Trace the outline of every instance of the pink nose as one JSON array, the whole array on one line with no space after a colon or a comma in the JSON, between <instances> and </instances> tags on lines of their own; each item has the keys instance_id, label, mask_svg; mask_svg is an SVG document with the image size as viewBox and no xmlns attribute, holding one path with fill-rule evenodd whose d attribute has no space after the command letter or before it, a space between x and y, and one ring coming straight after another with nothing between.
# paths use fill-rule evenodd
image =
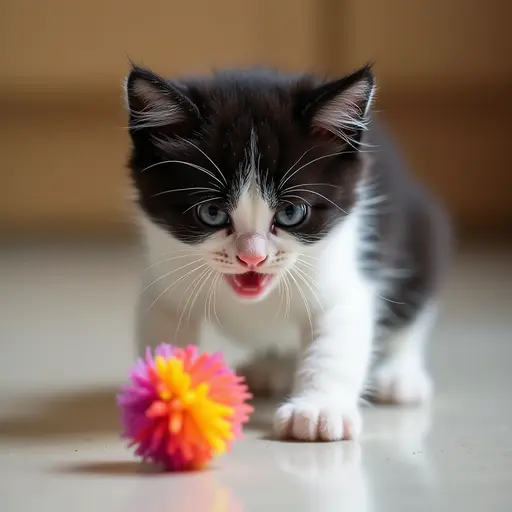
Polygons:
<instances>
[{"instance_id":1,"label":"pink nose","mask_svg":"<svg viewBox=\"0 0 512 512\"><path fill-rule=\"evenodd\" d=\"M259 266L264 263L267 258L267 255L255 254L242 254L237 254L237 259L245 266L255 266L253 267Z\"/></svg>"},{"instance_id":2,"label":"pink nose","mask_svg":"<svg viewBox=\"0 0 512 512\"><path fill-rule=\"evenodd\" d=\"M267 240L261 235L257 233L245 233L237 236L235 240L235 246L237 254L237 260L245 266L253 267L260 266L267 258Z\"/></svg>"}]
</instances>

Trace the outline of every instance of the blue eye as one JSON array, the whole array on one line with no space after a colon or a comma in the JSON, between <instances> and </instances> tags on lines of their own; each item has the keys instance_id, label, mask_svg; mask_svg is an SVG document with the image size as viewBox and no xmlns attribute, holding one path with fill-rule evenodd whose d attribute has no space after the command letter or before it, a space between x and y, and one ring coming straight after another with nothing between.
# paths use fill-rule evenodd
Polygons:
<instances>
[{"instance_id":1,"label":"blue eye","mask_svg":"<svg viewBox=\"0 0 512 512\"><path fill-rule=\"evenodd\" d=\"M275 213L275 222L277 226L286 227L292 227L296 226L300 224L306 219L308 212L308 208L303 204L290 204Z\"/></svg>"},{"instance_id":2,"label":"blue eye","mask_svg":"<svg viewBox=\"0 0 512 512\"><path fill-rule=\"evenodd\" d=\"M229 217L227 213L217 205L213 203L205 203L197 207L197 215L202 222L207 225L211 227L221 227L229 224Z\"/></svg>"}]
</instances>

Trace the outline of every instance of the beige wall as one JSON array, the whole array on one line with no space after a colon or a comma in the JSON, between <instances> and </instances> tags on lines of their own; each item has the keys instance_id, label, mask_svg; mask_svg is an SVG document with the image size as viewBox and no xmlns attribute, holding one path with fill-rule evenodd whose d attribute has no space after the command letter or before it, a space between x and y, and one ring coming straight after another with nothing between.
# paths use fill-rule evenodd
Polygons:
<instances>
[{"instance_id":1,"label":"beige wall","mask_svg":"<svg viewBox=\"0 0 512 512\"><path fill-rule=\"evenodd\" d=\"M307 69L333 73L345 71L374 59L381 90L379 107L403 141L406 153L420 175L448 201L460 224L471 230L504 228L512 224L512 163L507 148L509 130L506 121L512 110L509 98L512 82L511 38L508 34L508 22L512 17L512 5L506 1L378 0L216 0L175 1L95 0L74 3L68 0L2 0L0 7L0 104L2 114L0 171L3 181L0 203L0 230L33 231L81 229L115 231L129 225L125 199L127 139L119 84L127 70L127 55L164 73L204 72L216 67L243 65L270 65L288 69Z\"/></svg>"},{"instance_id":2,"label":"beige wall","mask_svg":"<svg viewBox=\"0 0 512 512\"><path fill-rule=\"evenodd\" d=\"M346 27L349 31L344 40L351 45L347 57L350 64L355 65L363 59L375 59L382 84L389 89L414 88L469 88L491 85L501 85L512 80L512 66L510 62L511 41L510 24L512 16L512 7L507 0L412 0L354 0L345 3Z\"/></svg>"},{"instance_id":3,"label":"beige wall","mask_svg":"<svg viewBox=\"0 0 512 512\"><path fill-rule=\"evenodd\" d=\"M297 69L316 65L318 29L315 22L320 3L314 0L285 0L279 3L272 0L194 0L186 1L164 0L90 0L83 2L64 0L2 0L0 59L2 63L1 75L4 86L16 86L27 79L52 88L55 84L72 87L111 87L116 85L127 69L127 56L146 65L162 68L169 73L209 71L212 66L225 66L259 64L273 64Z\"/></svg>"}]
</instances>

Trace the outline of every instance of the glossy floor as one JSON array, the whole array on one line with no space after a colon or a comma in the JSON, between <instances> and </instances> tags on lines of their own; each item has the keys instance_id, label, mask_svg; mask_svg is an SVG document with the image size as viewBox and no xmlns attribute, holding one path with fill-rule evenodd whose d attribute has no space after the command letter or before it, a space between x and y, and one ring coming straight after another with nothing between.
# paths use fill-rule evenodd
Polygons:
<instances>
[{"instance_id":1,"label":"glossy floor","mask_svg":"<svg viewBox=\"0 0 512 512\"><path fill-rule=\"evenodd\" d=\"M162 512L357 511L512 511L512 252L468 252L457 261L447 286L442 316L433 341L431 359L437 385L437 397L430 408L403 410L388 408L365 409L365 431L360 443L303 444L275 442L267 437L271 406L266 404L258 411L244 441L237 443L231 453L200 474L162 475L138 464L120 439L113 396L131 364L132 312L137 283L138 254L128 247L48 248L4 248L0 257L1 290L0 345L0 510L7 512L86 511Z\"/></svg>"}]
</instances>

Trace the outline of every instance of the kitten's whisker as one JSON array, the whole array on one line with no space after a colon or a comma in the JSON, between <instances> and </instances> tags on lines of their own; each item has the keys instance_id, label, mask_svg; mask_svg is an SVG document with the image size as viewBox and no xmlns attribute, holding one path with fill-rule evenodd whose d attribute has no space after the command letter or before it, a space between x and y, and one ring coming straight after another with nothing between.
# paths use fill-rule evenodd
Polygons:
<instances>
[{"instance_id":1,"label":"kitten's whisker","mask_svg":"<svg viewBox=\"0 0 512 512\"><path fill-rule=\"evenodd\" d=\"M219 173L224 183L223 184L227 187L228 183L225 176L222 172L221 170L215 162L202 150L196 145L189 140L181 137L177 137L182 141L187 143L193 147L205 156L211 163ZM222 182L214 176L211 177L213 177L222 184Z\"/></svg>"},{"instance_id":2,"label":"kitten's whisker","mask_svg":"<svg viewBox=\"0 0 512 512\"><path fill-rule=\"evenodd\" d=\"M285 287L286 298L284 319L286 320L288 317L290 313L291 305L291 290L290 283L289 283L287 274L286 272L283 276L283 283Z\"/></svg>"},{"instance_id":3,"label":"kitten's whisker","mask_svg":"<svg viewBox=\"0 0 512 512\"><path fill-rule=\"evenodd\" d=\"M219 190L207 187L186 187L188 188L172 189L166 190L155 194L150 197L155 197L168 194L177 192L192 191L205 191L212 192L218 194Z\"/></svg>"},{"instance_id":4,"label":"kitten's whisker","mask_svg":"<svg viewBox=\"0 0 512 512\"><path fill-rule=\"evenodd\" d=\"M314 265L306 261L300 259L300 257L294 262L297 264L298 264L302 265L311 270L316 271L317 269Z\"/></svg>"},{"instance_id":5,"label":"kitten's whisker","mask_svg":"<svg viewBox=\"0 0 512 512\"><path fill-rule=\"evenodd\" d=\"M213 311L218 325L222 328L222 324L219 319L216 308L216 304L217 290L219 284L222 277L222 273L217 273L217 276L213 279L215 279L215 283L213 295Z\"/></svg>"},{"instance_id":6,"label":"kitten's whisker","mask_svg":"<svg viewBox=\"0 0 512 512\"><path fill-rule=\"evenodd\" d=\"M303 183L295 185L288 187L287 187L280 192L285 193L289 191L293 191L295 189L300 187L313 186L323 186L335 188L343 188L338 185L326 183Z\"/></svg>"},{"instance_id":7,"label":"kitten's whisker","mask_svg":"<svg viewBox=\"0 0 512 512\"><path fill-rule=\"evenodd\" d=\"M222 188L226 185L209 170L203 167L193 163L185 161L179 160L163 160L165 161L158 162L150 165L140 171L140 172L144 172L150 169L161 165L174 163L188 166L205 173L206 174L219 183ZM222 190L218 187L218 191Z\"/></svg>"},{"instance_id":8,"label":"kitten's whisker","mask_svg":"<svg viewBox=\"0 0 512 512\"><path fill-rule=\"evenodd\" d=\"M305 203L309 206L312 207L311 203L305 199L303 197L291 194L287 194L284 196L281 197L284 198L294 198L299 199L301 203ZM296 204L290 201L288 201L286 202L291 202L289 203L293 205Z\"/></svg>"},{"instance_id":9,"label":"kitten's whisker","mask_svg":"<svg viewBox=\"0 0 512 512\"><path fill-rule=\"evenodd\" d=\"M178 259L182 258L186 258L190 257L197 256L198 252L197 250L195 253L189 253L176 256L162 260L161 260L150 265L143 270L144 273L150 270L150 269L165 263L168 262Z\"/></svg>"},{"instance_id":10,"label":"kitten's whisker","mask_svg":"<svg viewBox=\"0 0 512 512\"><path fill-rule=\"evenodd\" d=\"M377 294L378 297L390 303L392 303L398 305L405 305L405 303L403 302L396 301L388 298L381 295Z\"/></svg>"},{"instance_id":11,"label":"kitten's whisker","mask_svg":"<svg viewBox=\"0 0 512 512\"><path fill-rule=\"evenodd\" d=\"M192 205L182 212L182 214L184 214L193 209L201 205L212 201L216 199L218 200L222 200L222 198L218 196L216 197L210 197L206 199L201 200Z\"/></svg>"},{"instance_id":12,"label":"kitten's whisker","mask_svg":"<svg viewBox=\"0 0 512 512\"><path fill-rule=\"evenodd\" d=\"M200 281L202 276L203 276L208 272L209 268L208 267L202 271L199 275L195 277L184 291L181 298L177 308L178 312L181 308L181 305L186 296L188 291L192 288L182 311L182 316L186 309L188 304L188 300L195 290L196 287ZM179 324L181 321L181 317L180 315Z\"/></svg>"},{"instance_id":13,"label":"kitten's whisker","mask_svg":"<svg viewBox=\"0 0 512 512\"><path fill-rule=\"evenodd\" d=\"M306 272L301 269L297 267L296 266L293 270L297 273L297 275L304 283L308 288L314 297L320 307L320 309L324 310L323 304L318 297L312 285L313 285L313 279ZM306 278L309 278L309 283L308 281Z\"/></svg>"},{"instance_id":14,"label":"kitten's whisker","mask_svg":"<svg viewBox=\"0 0 512 512\"><path fill-rule=\"evenodd\" d=\"M278 293L281 299L280 302L279 307L274 318L278 318L282 308L284 302L283 285L280 278L280 280L278 282Z\"/></svg>"},{"instance_id":15,"label":"kitten's whisker","mask_svg":"<svg viewBox=\"0 0 512 512\"><path fill-rule=\"evenodd\" d=\"M184 315L186 311L190 301L197 287L201 282L201 278L210 272L211 274L212 270L209 268L207 268L197 277L193 280L196 284L192 290L182 311L179 318L177 326L175 331L174 338L176 341L181 324ZM204 279L203 282L199 289L197 293L196 298L204 284ZM189 314L189 318L190 320L191 308ZM191 307L192 309L192 304Z\"/></svg>"},{"instance_id":16,"label":"kitten's whisker","mask_svg":"<svg viewBox=\"0 0 512 512\"><path fill-rule=\"evenodd\" d=\"M189 320L195 304L197 301L200 295L203 288L207 282L214 272L214 270L210 268L210 272L209 272L205 275L202 276L202 283L197 290L195 297L192 302L189 309L189 314L188 318Z\"/></svg>"},{"instance_id":17,"label":"kitten's whisker","mask_svg":"<svg viewBox=\"0 0 512 512\"><path fill-rule=\"evenodd\" d=\"M294 275L287 268L287 272L289 276L293 281L294 282L297 289L303 300L307 315L311 330L311 335L313 339L314 336L314 332L312 318L309 304L308 303L307 298L302 289L298 281L296 280Z\"/></svg>"},{"instance_id":18,"label":"kitten's whisker","mask_svg":"<svg viewBox=\"0 0 512 512\"><path fill-rule=\"evenodd\" d=\"M318 261L319 259L318 257L310 254L304 253L299 253L298 257L307 257Z\"/></svg>"},{"instance_id":19,"label":"kitten's whisker","mask_svg":"<svg viewBox=\"0 0 512 512\"><path fill-rule=\"evenodd\" d=\"M207 265L207 263L205 263L188 272L184 275L179 278L165 288L156 298L153 302L148 309L148 313L155 306L158 301L163 295L167 293L173 288L190 275L203 267Z\"/></svg>"},{"instance_id":20,"label":"kitten's whisker","mask_svg":"<svg viewBox=\"0 0 512 512\"><path fill-rule=\"evenodd\" d=\"M184 305L178 321L177 327L174 334L174 340L176 341L177 336L180 328L182 319L185 313L191 297L194 291L200 282L202 277L209 271L208 267L202 270L199 275L194 278L182 294L182 296L178 305L177 311L179 311L182 303L188 292L192 287L192 289ZM190 313L189 315L189 321L190 319Z\"/></svg>"},{"instance_id":21,"label":"kitten's whisker","mask_svg":"<svg viewBox=\"0 0 512 512\"><path fill-rule=\"evenodd\" d=\"M157 255L160 256L165 257L179 252L192 251L199 252L198 250L188 247L187 248L179 249L174 249L167 252L161 253Z\"/></svg>"},{"instance_id":22,"label":"kitten's whisker","mask_svg":"<svg viewBox=\"0 0 512 512\"><path fill-rule=\"evenodd\" d=\"M316 146L311 147L302 154L288 169L284 174L281 179L279 183L277 188L280 189L283 182L286 178L288 174L288 173L292 172L293 168L300 162L305 155L314 149L320 146L318 145L314 145Z\"/></svg>"},{"instance_id":23,"label":"kitten's whisker","mask_svg":"<svg viewBox=\"0 0 512 512\"><path fill-rule=\"evenodd\" d=\"M185 268L204 260L202 257L198 258L198 259L188 263L163 275L159 277L153 281L145 287L143 289L140 293L142 294L155 284L165 278Z\"/></svg>"},{"instance_id":24,"label":"kitten's whisker","mask_svg":"<svg viewBox=\"0 0 512 512\"><path fill-rule=\"evenodd\" d=\"M295 192L299 192L310 193L314 195L318 196L322 198L337 208L342 212L346 215L348 213L344 210L338 205L328 198L322 194L312 190L306 189L295 189ZM282 197L291 197L288 195L286 195Z\"/></svg>"},{"instance_id":25,"label":"kitten's whisker","mask_svg":"<svg viewBox=\"0 0 512 512\"><path fill-rule=\"evenodd\" d=\"M216 275L213 275L213 278L207 293L208 309L208 320L211 324L212 321L213 301L213 292L216 281ZM212 269L212 273L214 272ZM209 275L208 278L210 277Z\"/></svg>"},{"instance_id":26,"label":"kitten's whisker","mask_svg":"<svg viewBox=\"0 0 512 512\"><path fill-rule=\"evenodd\" d=\"M297 169L284 180L279 184L278 190L281 191L283 186L295 175L303 169L312 164L320 160L327 158L341 155L346 153L346 151L337 151L339 152L332 153L325 155L323 155L307 162Z\"/></svg>"},{"instance_id":27,"label":"kitten's whisker","mask_svg":"<svg viewBox=\"0 0 512 512\"><path fill-rule=\"evenodd\" d=\"M212 272L206 276L206 279L204 280L203 287L205 286L209 279L213 276L212 281L208 290L208 292L206 296L206 300L208 303L208 322L211 322L211 292L213 284L215 281L215 270L212 269Z\"/></svg>"},{"instance_id":28,"label":"kitten's whisker","mask_svg":"<svg viewBox=\"0 0 512 512\"><path fill-rule=\"evenodd\" d=\"M204 304L204 318L205 318L209 321L207 322L211 322L210 316L209 294L210 293L208 293L205 299ZM203 287L206 282L206 280L203 284Z\"/></svg>"},{"instance_id":29,"label":"kitten's whisker","mask_svg":"<svg viewBox=\"0 0 512 512\"><path fill-rule=\"evenodd\" d=\"M213 279L206 293L205 302L205 317L210 324L211 322L211 297L210 295L213 282ZM213 272L213 268L212 271L207 277L209 278L214 271ZM206 278L203 284L203 285L207 285L206 284L207 279Z\"/></svg>"}]
</instances>

